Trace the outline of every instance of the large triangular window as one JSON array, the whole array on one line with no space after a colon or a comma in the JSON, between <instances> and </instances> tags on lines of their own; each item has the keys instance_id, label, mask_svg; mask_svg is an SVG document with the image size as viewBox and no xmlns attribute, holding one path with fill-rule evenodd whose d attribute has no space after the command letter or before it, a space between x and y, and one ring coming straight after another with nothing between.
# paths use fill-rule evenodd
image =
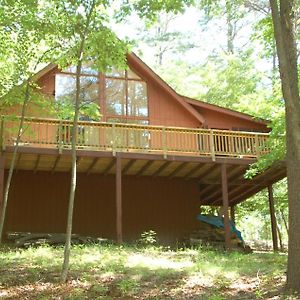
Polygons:
<instances>
[{"instance_id":1,"label":"large triangular window","mask_svg":"<svg viewBox=\"0 0 300 300\"><path fill-rule=\"evenodd\" d=\"M99 73L87 66L83 66L81 77L81 88L80 95L83 106L89 107L92 105L96 106L100 107L102 117L96 120L118 122L121 120L127 123L148 123L149 113L148 108L147 85L136 73L131 70L118 71L113 69L106 74ZM71 102L75 100L76 87L75 72L76 70L73 66L68 68L56 74L55 83L55 97L57 101L64 102ZM95 115L89 119L95 120ZM83 112L81 119L85 117ZM86 119L90 118L86 115Z\"/></svg>"}]
</instances>

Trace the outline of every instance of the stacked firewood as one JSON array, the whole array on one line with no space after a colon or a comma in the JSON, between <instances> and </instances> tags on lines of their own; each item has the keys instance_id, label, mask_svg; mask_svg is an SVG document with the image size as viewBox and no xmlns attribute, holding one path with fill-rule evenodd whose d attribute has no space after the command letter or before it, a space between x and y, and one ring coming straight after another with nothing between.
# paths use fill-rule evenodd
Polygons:
<instances>
[{"instance_id":1,"label":"stacked firewood","mask_svg":"<svg viewBox=\"0 0 300 300\"><path fill-rule=\"evenodd\" d=\"M202 246L215 248L220 249L225 249L225 233L224 228L219 228L209 224L200 221L200 227L196 230L187 236L184 240L185 245L195 247ZM231 233L231 249L239 250L247 252L252 252L249 246L245 245L245 243L239 239L235 233Z\"/></svg>"},{"instance_id":2,"label":"stacked firewood","mask_svg":"<svg viewBox=\"0 0 300 300\"><path fill-rule=\"evenodd\" d=\"M61 245L65 243L66 238L66 234L60 233L42 233L20 232L8 232L7 235L7 239L13 242L16 246L20 247L24 247L35 246L44 244L53 245ZM96 243L107 242L107 239L102 239L84 236L77 234L72 234L71 240L72 244L83 244Z\"/></svg>"}]
</instances>

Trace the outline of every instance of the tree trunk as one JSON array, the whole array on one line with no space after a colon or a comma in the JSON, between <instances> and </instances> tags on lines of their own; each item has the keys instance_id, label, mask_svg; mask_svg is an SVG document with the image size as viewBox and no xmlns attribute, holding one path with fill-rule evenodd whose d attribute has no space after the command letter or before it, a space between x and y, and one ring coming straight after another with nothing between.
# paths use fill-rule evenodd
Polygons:
<instances>
[{"instance_id":1,"label":"tree trunk","mask_svg":"<svg viewBox=\"0 0 300 300\"><path fill-rule=\"evenodd\" d=\"M284 249L283 245L282 236L280 229L278 225L278 224L277 222L276 227L278 235L279 242L280 246L280 250L283 251Z\"/></svg>"},{"instance_id":2,"label":"tree trunk","mask_svg":"<svg viewBox=\"0 0 300 300\"><path fill-rule=\"evenodd\" d=\"M288 226L286 219L286 218L282 209L280 209L280 211L281 217L284 223L285 228L288 236L289 233Z\"/></svg>"},{"instance_id":3,"label":"tree trunk","mask_svg":"<svg viewBox=\"0 0 300 300\"><path fill-rule=\"evenodd\" d=\"M227 33L227 54L233 54L234 52L234 34L235 36L233 21L234 23L233 17L233 13L232 2L227 0L225 5L226 7L226 15Z\"/></svg>"},{"instance_id":4,"label":"tree trunk","mask_svg":"<svg viewBox=\"0 0 300 300\"><path fill-rule=\"evenodd\" d=\"M83 33L81 37L80 45L78 53L76 71L76 83L75 106L75 110L73 122L72 126L71 151L72 160L71 161L71 177L70 188L69 201L67 221L66 238L64 252L64 259L62 268L61 279L62 282L66 282L69 268L69 262L71 246L72 225L73 221L73 212L75 196L77 180L77 166L76 145L78 128L78 124L80 104L80 77L83 58L84 51L84 47L87 36L91 18L93 12L95 7L95 0L92 3L89 13L88 13Z\"/></svg>"},{"instance_id":5,"label":"tree trunk","mask_svg":"<svg viewBox=\"0 0 300 300\"><path fill-rule=\"evenodd\" d=\"M0 221L0 245L2 242L4 225L6 214L7 205L8 201L10 186L14 169L16 162L19 145L20 140L23 132L23 128L24 120L26 112L26 108L30 97L30 79L27 80L27 81L24 99L22 106L20 123L19 125L17 137L15 144L14 150L11 163L10 166L7 180L5 185L4 196L1 210Z\"/></svg>"},{"instance_id":6,"label":"tree trunk","mask_svg":"<svg viewBox=\"0 0 300 300\"><path fill-rule=\"evenodd\" d=\"M287 158L286 156L287 166L288 192L289 214L289 231L288 254L287 283L288 287L295 291L300 292L300 224L300 220L299 216L300 210L300 153L300 103L298 83L297 58L297 53L294 32L294 24L293 10L294 1L280 0L280 10L276 0L270 0L278 57L283 96L285 101L286 119Z\"/></svg>"}]
</instances>

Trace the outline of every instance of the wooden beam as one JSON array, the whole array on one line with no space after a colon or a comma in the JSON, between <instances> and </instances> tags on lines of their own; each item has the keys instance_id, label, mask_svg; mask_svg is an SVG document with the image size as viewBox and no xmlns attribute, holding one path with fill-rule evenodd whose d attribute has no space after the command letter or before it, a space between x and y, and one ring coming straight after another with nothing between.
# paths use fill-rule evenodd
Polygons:
<instances>
[{"instance_id":1,"label":"wooden beam","mask_svg":"<svg viewBox=\"0 0 300 300\"><path fill-rule=\"evenodd\" d=\"M239 203L244 199L248 198L253 195L257 193L258 191L262 190L262 187L266 188L269 185L278 181L286 176L286 174L285 170L282 170L282 172L276 173L276 174L272 176L269 174L268 179L267 179L260 185L259 186L255 185L253 187L249 187L248 189L244 191L239 188L237 188L229 193L232 194L233 192L238 195L233 198L230 197L230 205L235 205Z\"/></svg>"},{"instance_id":2,"label":"wooden beam","mask_svg":"<svg viewBox=\"0 0 300 300\"><path fill-rule=\"evenodd\" d=\"M229 219L228 207L229 209L228 200L228 192L227 173L227 166L224 164L222 164L221 167L222 188L222 195L223 209L224 219L225 239L225 248L228 252L231 248L231 236Z\"/></svg>"},{"instance_id":3,"label":"wooden beam","mask_svg":"<svg viewBox=\"0 0 300 300\"><path fill-rule=\"evenodd\" d=\"M51 173L54 174L56 170L56 168L61 158L61 155L58 155L55 160L54 164L52 168Z\"/></svg>"},{"instance_id":4,"label":"wooden beam","mask_svg":"<svg viewBox=\"0 0 300 300\"><path fill-rule=\"evenodd\" d=\"M188 180L189 179L200 170L203 166L203 164L198 164L188 172L185 176L185 180Z\"/></svg>"},{"instance_id":5,"label":"wooden beam","mask_svg":"<svg viewBox=\"0 0 300 300\"><path fill-rule=\"evenodd\" d=\"M232 186L232 183L236 182L236 180L242 176L244 176L243 175L245 171L243 168L241 173L241 167L238 167L236 171L232 171L230 175L227 180L228 184L228 186ZM214 205L219 201L217 197L220 193L221 195L221 191L216 190L215 192L214 192L205 199L207 201L213 201L212 204L213 205ZM216 200L212 200L215 198L216 198ZM240 187L240 185L237 186Z\"/></svg>"},{"instance_id":6,"label":"wooden beam","mask_svg":"<svg viewBox=\"0 0 300 300\"><path fill-rule=\"evenodd\" d=\"M158 174L162 174L160 173L167 168L172 162L171 161L167 161L163 163L159 168L159 169L152 174L152 177L156 177L160 175Z\"/></svg>"},{"instance_id":7,"label":"wooden beam","mask_svg":"<svg viewBox=\"0 0 300 300\"><path fill-rule=\"evenodd\" d=\"M112 160L105 169L102 174L102 175L106 176L114 166L116 162L115 158L114 160L113 158Z\"/></svg>"},{"instance_id":8,"label":"wooden beam","mask_svg":"<svg viewBox=\"0 0 300 300\"><path fill-rule=\"evenodd\" d=\"M77 155L76 162L77 167L79 167L81 162L83 158L84 157L78 156ZM69 171L70 172L72 172L72 166Z\"/></svg>"},{"instance_id":9,"label":"wooden beam","mask_svg":"<svg viewBox=\"0 0 300 300\"><path fill-rule=\"evenodd\" d=\"M176 167L174 171L169 174L168 178L171 179L175 177L182 169L184 169L185 166L188 165L188 162L183 162L179 164L180 165Z\"/></svg>"},{"instance_id":10,"label":"wooden beam","mask_svg":"<svg viewBox=\"0 0 300 300\"><path fill-rule=\"evenodd\" d=\"M272 185L270 185L266 188L268 188L269 209L270 209L271 225L272 233L273 249L274 251L278 251L278 244L277 229L277 225L275 212L274 201L273 193L273 189Z\"/></svg>"},{"instance_id":11,"label":"wooden beam","mask_svg":"<svg viewBox=\"0 0 300 300\"><path fill-rule=\"evenodd\" d=\"M257 161L256 159L245 158L241 159L242 158L222 157L216 157L216 159L213 163L211 157L195 156L186 155L188 156L180 155L172 155L168 154L168 156L164 158L164 155L159 154L137 153L124 152L120 154L124 159L128 159L133 158L141 160L153 160L170 161L198 163L220 164L227 163L225 164L242 165L248 165L253 163Z\"/></svg>"},{"instance_id":12,"label":"wooden beam","mask_svg":"<svg viewBox=\"0 0 300 300\"><path fill-rule=\"evenodd\" d=\"M122 171L123 175L126 175L127 172L136 161L136 159L133 159L129 161L123 169Z\"/></svg>"},{"instance_id":13,"label":"wooden beam","mask_svg":"<svg viewBox=\"0 0 300 300\"><path fill-rule=\"evenodd\" d=\"M198 177L198 182L201 183L201 179L202 181L205 177L206 178L211 175L211 173L220 168L221 167L217 164L214 165L203 174L202 173L200 177Z\"/></svg>"},{"instance_id":14,"label":"wooden beam","mask_svg":"<svg viewBox=\"0 0 300 300\"><path fill-rule=\"evenodd\" d=\"M188 156L178 155L168 155L166 159L162 154L133 153L126 152L119 154L125 159L153 160L170 161L184 162L199 163L212 163L212 159L210 157L194 156L186 155ZM217 157L213 164L223 164L244 165L248 165L256 162L256 158L243 158L221 157ZM59 155L57 148L40 148L27 146L25 147L20 147L18 150L19 153L23 153L53 155ZM102 158L114 157L112 151L100 151L77 149L76 151L78 156L95 157L104 157ZM71 149L62 149L62 155L67 156L71 155ZM6 146L5 151L9 153L13 152L15 146Z\"/></svg>"},{"instance_id":15,"label":"wooden beam","mask_svg":"<svg viewBox=\"0 0 300 300\"><path fill-rule=\"evenodd\" d=\"M83 157L82 156L78 156L76 160L77 167L78 166L79 166L82 161Z\"/></svg>"},{"instance_id":16,"label":"wooden beam","mask_svg":"<svg viewBox=\"0 0 300 300\"><path fill-rule=\"evenodd\" d=\"M150 160L136 173L136 177L137 175L138 177L143 175L143 173L156 161Z\"/></svg>"},{"instance_id":17,"label":"wooden beam","mask_svg":"<svg viewBox=\"0 0 300 300\"><path fill-rule=\"evenodd\" d=\"M22 155L20 152L18 155L17 161L15 167L15 171L18 172L19 168L19 166Z\"/></svg>"},{"instance_id":18,"label":"wooden beam","mask_svg":"<svg viewBox=\"0 0 300 300\"><path fill-rule=\"evenodd\" d=\"M3 156L0 151L0 215L1 213L4 195L4 178L5 164L5 160L4 156Z\"/></svg>"},{"instance_id":19,"label":"wooden beam","mask_svg":"<svg viewBox=\"0 0 300 300\"><path fill-rule=\"evenodd\" d=\"M36 173L38 168L41 156L42 155L38 155L37 158L35 165L33 170L34 174Z\"/></svg>"},{"instance_id":20,"label":"wooden beam","mask_svg":"<svg viewBox=\"0 0 300 300\"><path fill-rule=\"evenodd\" d=\"M86 171L86 175L90 175L93 169L97 163L99 159L99 157L95 157L92 162L89 166L87 170Z\"/></svg>"},{"instance_id":21,"label":"wooden beam","mask_svg":"<svg viewBox=\"0 0 300 300\"><path fill-rule=\"evenodd\" d=\"M117 153L116 158L116 227L117 239L117 243L120 244L123 242L122 223L122 163L121 158Z\"/></svg>"}]
</instances>

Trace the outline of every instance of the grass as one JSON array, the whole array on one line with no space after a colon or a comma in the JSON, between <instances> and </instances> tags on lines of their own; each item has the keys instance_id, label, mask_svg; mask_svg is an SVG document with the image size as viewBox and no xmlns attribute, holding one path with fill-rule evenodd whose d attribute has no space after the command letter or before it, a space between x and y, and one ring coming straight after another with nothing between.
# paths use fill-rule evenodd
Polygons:
<instances>
[{"instance_id":1,"label":"grass","mask_svg":"<svg viewBox=\"0 0 300 300\"><path fill-rule=\"evenodd\" d=\"M72 252L69 280L66 284L60 284L59 278L62 261L63 251L60 247L56 248L44 245L37 248L20 249L0 248L0 299L108 299L203 299L212 300L235 299L300 299L284 292L286 255L282 254L264 253L244 254L235 252L229 253L204 249L189 249L173 251L157 247L145 247L102 245L74 246Z\"/></svg>"}]
</instances>

